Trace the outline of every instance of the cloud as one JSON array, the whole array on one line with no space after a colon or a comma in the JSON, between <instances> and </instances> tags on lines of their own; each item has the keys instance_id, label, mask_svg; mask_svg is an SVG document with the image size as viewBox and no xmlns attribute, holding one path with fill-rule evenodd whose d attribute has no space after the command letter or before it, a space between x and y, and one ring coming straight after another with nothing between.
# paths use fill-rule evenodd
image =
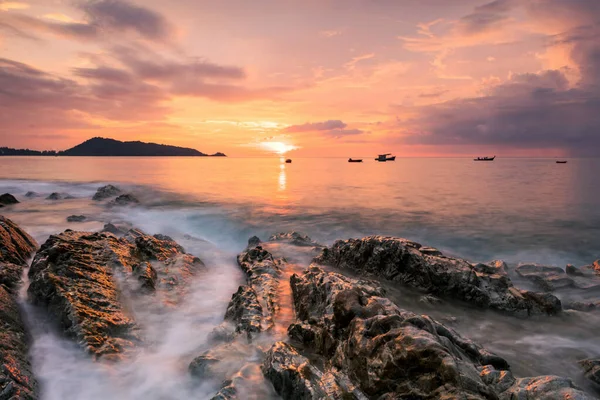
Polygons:
<instances>
[{"instance_id":1,"label":"cloud","mask_svg":"<svg viewBox=\"0 0 600 400\"><path fill-rule=\"evenodd\" d=\"M77 8L83 12L83 20L75 22L64 18L38 18L23 14L9 13L0 16L2 25L11 26L14 30L26 31L33 37L32 31L51 33L56 35L78 40L98 40L108 35L122 34L128 32L136 33L142 38L153 41L168 42L173 38L175 30L172 24L162 15L150 9L136 5L126 0L90 0L83 2L77 3Z\"/></svg>"},{"instance_id":2,"label":"cloud","mask_svg":"<svg viewBox=\"0 0 600 400\"><path fill-rule=\"evenodd\" d=\"M335 138L340 138L350 136L359 135L365 133L365 131L358 129L338 129L334 130L331 130L324 133L327 137L328 136Z\"/></svg>"},{"instance_id":3,"label":"cloud","mask_svg":"<svg viewBox=\"0 0 600 400\"><path fill-rule=\"evenodd\" d=\"M328 131L336 129L342 129L347 127L347 124L339 120L327 120L327 121L311 123L307 123L299 125L293 125L288 127L284 129L284 132L291 133L307 132L324 131Z\"/></svg>"},{"instance_id":4,"label":"cloud","mask_svg":"<svg viewBox=\"0 0 600 400\"><path fill-rule=\"evenodd\" d=\"M29 4L24 2L10 1L0 1L0 11L18 10L21 9L27 9L31 6Z\"/></svg>"},{"instance_id":5,"label":"cloud","mask_svg":"<svg viewBox=\"0 0 600 400\"><path fill-rule=\"evenodd\" d=\"M440 90L433 92L422 93L417 97L424 98L436 98L440 97L449 92L449 90Z\"/></svg>"},{"instance_id":6,"label":"cloud","mask_svg":"<svg viewBox=\"0 0 600 400\"><path fill-rule=\"evenodd\" d=\"M501 28L503 25L511 20L508 14L517 4L515 0L496 0L478 7L471 13L463 17L457 22L456 27L461 33L470 35L485 32L489 30Z\"/></svg>"}]
</instances>

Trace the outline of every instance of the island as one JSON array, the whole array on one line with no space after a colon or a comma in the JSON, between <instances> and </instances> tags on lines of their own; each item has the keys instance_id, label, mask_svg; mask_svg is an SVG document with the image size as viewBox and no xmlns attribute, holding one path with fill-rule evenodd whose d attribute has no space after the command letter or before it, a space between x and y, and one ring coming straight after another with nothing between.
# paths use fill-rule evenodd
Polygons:
<instances>
[{"instance_id":1,"label":"island","mask_svg":"<svg viewBox=\"0 0 600 400\"><path fill-rule=\"evenodd\" d=\"M41 151L26 149L16 149L5 147L0 147L0 156L147 156L151 157L160 156L188 156L201 157L205 156L226 157L224 153L218 152L211 155L203 153L195 149L154 143L147 143L139 141L121 141L107 138L95 137L67 150L61 151Z\"/></svg>"}]
</instances>

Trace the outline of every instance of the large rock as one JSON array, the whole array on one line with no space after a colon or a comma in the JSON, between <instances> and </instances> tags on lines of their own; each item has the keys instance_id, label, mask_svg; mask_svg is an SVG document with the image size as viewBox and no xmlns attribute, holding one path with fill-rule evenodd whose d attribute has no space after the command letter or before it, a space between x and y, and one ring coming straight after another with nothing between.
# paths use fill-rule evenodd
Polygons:
<instances>
[{"instance_id":1,"label":"large rock","mask_svg":"<svg viewBox=\"0 0 600 400\"><path fill-rule=\"evenodd\" d=\"M107 185L97 189L97 191L92 198L94 200L99 201L118 196L121 192L121 191L118 187L111 185Z\"/></svg>"},{"instance_id":2,"label":"large rock","mask_svg":"<svg viewBox=\"0 0 600 400\"><path fill-rule=\"evenodd\" d=\"M198 258L185 253L182 248L169 238L161 236L150 236L133 229L123 238L118 238L111 234L68 231L49 237L35 257L29 273L30 283L28 293L31 303L47 308L48 312L62 327L68 336L72 337L88 352L98 357L108 355L112 356L119 355L133 348L141 339L139 330L131 315L120 302L124 292L158 292L158 298L168 305L175 303L182 297L184 284L204 265ZM116 284L115 273L123 274L126 279L123 288Z\"/></svg>"},{"instance_id":3,"label":"large rock","mask_svg":"<svg viewBox=\"0 0 600 400\"><path fill-rule=\"evenodd\" d=\"M400 309L383 296L385 291L374 282L353 279L312 266L302 275L292 275L291 281L294 303L299 321L289 328L290 337L311 357L303 357L298 350L282 343L276 343L268 353L262 369L283 399L347 398L352 399L366 398L389 399L395 398L416 399L522 399L593 399L575 387L569 379L550 377L513 379L507 362L427 316L414 314ZM327 389L334 392L323 395L322 376L329 376ZM492 376L490 371L499 371Z\"/></svg>"},{"instance_id":4,"label":"large rock","mask_svg":"<svg viewBox=\"0 0 600 400\"><path fill-rule=\"evenodd\" d=\"M0 195L0 207L4 206L5 205L9 205L18 204L19 202L14 196L8 193L7 193Z\"/></svg>"},{"instance_id":5,"label":"large rock","mask_svg":"<svg viewBox=\"0 0 600 400\"><path fill-rule=\"evenodd\" d=\"M284 242L292 245L304 247L314 247L321 248L326 247L310 238L309 236L296 232L290 232L286 233L278 233L270 236L269 241L280 242Z\"/></svg>"},{"instance_id":6,"label":"large rock","mask_svg":"<svg viewBox=\"0 0 600 400\"><path fill-rule=\"evenodd\" d=\"M87 217L83 215L71 215L66 218L67 222L83 222L87 220Z\"/></svg>"},{"instance_id":7,"label":"large rock","mask_svg":"<svg viewBox=\"0 0 600 400\"><path fill-rule=\"evenodd\" d=\"M13 399L26 400L35 399L36 395L37 385L32 373L32 368L27 356L28 352L27 337L25 329L14 294L10 293L4 286L0 285L0 399L5 400Z\"/></svg>"},{"instance_id":8,"label":"large rock","mask_svg":"<svg viewBox=\"0 0 600 400\"><path fill-rule=\"evenodd\" d=\"M112 201L108 204L111 206L129 206L136 205L140 203L138 199L134 196L130 194L124 194L117 197Z\"/></svg>"},{"instance_id":9,"label":"large rock","mask_svg":"<svg viewBox=\"0 0 600 400\"><path fill-rule=\"evenodd\" d=\"M600 359L588 359L580 361L580 364L584 371L585 377L593 382L598 385L600 385Z\"/></svg>"},{"instance_id":10,"label":"large rock","mask_svg":"<svg viewBox=\"0 0 600 400\"><path fill-rule=\"evenodd\" d=\"M324 249L315 261L321 264L352 270L356 272L378 276L392 281L419 288L436 295L462 300L484 308L490 308L520 316L526 316L536 314L555 314L561 311L561 302L554 295L544 295L518 290L500 266L474 266L462 259L444 256L429 250L423 252L420 244L404 239L391 237L372 236L361 239L353 239L337 241L329 248Z\"/></svg>"},{"instance_id":11,"label":"large rock","mask_svg":"<svg viewBox=\"0 0 600 400\"><path fill-rule=\"evenodd\" d=\"M28 357L28 341L27 335L17 302L17 294L23 269L27 265L26 261L32 254L37 246L36 242L13 222L0 215L0 365L0 400L17 399L35 399L37 386Z\"/></svg>"},{"instance_id":12,"label":"large rock","mask_svg":"<svg viewBox=\"0 0 600 400\"><path fill-rule=\"evenodd\" d=\"M20 265L24 265L37 247L36 241L11 220L0 215L0 263L6 262Z\"/></svg>"}]
</instances>

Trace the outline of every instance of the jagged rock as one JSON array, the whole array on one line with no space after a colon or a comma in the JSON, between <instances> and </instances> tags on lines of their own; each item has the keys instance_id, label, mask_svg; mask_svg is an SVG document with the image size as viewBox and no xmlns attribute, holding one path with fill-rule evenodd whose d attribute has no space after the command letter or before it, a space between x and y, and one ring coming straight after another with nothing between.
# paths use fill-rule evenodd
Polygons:
<instances>
[{"instance_id":1,"label":"jagged rock","mask_svg":"<svg viewBox=\"0 0 600 400\"><path fill-rule=\"evenodd\" d=\"M130 194L124 194L119 196L109 203L109 205L114 206L124 206L135 205L140 203L138 199L132 195Z\"/></svg>"},{"instance_id":2,"label":"jagged rock","mask_svg":"<svg viewBox=\"0 0 600 400\"><path fill-rule=\"evenodd\" d=\"M547 291L552 291L565 288L574 287L575 283L572 278L568 277L564 270L562 268L558 267L545 266L536 264L519 264L515 270L518 275L531 281L542 290Z\"/></svg>"},{"instance_id":3,"label":"jagged rock","mask_svg":"<svg viewBox=\"0 0 600 400\"><path fill-rule=\"evenodd\" d=\"M600 259L595 261L590 265L582 267L580 270L590 271L593 273L600 274Z\"/></svg>"},{"instance_id":4,"label":"jagged rock","mask_svg":"<svg viewBox=\"0 0 600 400\"><path fill-rule=\"evenodd\" d=\"M107 185L97 189L97 191L92 198L94 200L99 201L104 200L108 198L118 196L121 192L121 191L118 187L111 185Z\"/></svg>"},{"instance_id":5,"label":"jagged rock","mask_svg":"<svg viewBox=\"0 0 600 400\"><path fill-rule=\"evenodd\" d=\"M508 276L508 266L504 261L500 260L495 260L485 264L479 263L474 265L474 269L478 272L494 275L495 274L503 276Z\"/></svg>"},{"instance_id":6,"label":"jagged rock","mask_svg":"<svg viewBox=\"0 0 600 400\"><path fill-rule=\"evenodd\" d=\"M584 276L584 273L578 269L578 268L571 264L568 264L565 270L566 274L576 276Z\"/></svg>"},{"instance_id":7,"label":"jagged rock","mask_svg":"<svg viewBox=\"0 0 600 400\"><path fill-rule=\"evenodd\" d=\"M280 272L284 260L274 258L271 253L259 246L245 250L238 257L238 263L247 276L247 285L240 287L233 297L228 308L228 316L237 316L233 321L237 324L236 331L241 332L245 331L251 336L258 331L270 330L273 326L273 314L278 310L277 297L277 290L279 283Z\"/></svg>"},{"instance_id":8,"label":"jagged rock","mask_svg":"<svg viewBox=\"0 0 600 400\"><path fill-rule=\"evenodd\" d=\"M424 295L419 298L419 302L426 304L434 305L442 303L442 300L432 295Z\"/></svg>"},{"instance_id":9,"label":"jagged rock","mask_svg":"<svg viewBox=\"0 0 600 400\"><path fill-rule=\"evenodd\" d=\"M31 364L28 359L28 354L27 337L24 324L21 318L15 296L7 291L6 288L0 285L0 399L5 400L11 399L18 400L32 400L36 398L37 384L33 376Z\"/></svg>"},{"instance_id":10,"label":"jagged rock","mask_svg":"<svg viewBox=\"0 0 600 400\"><path fill-rule=\"evenodd\" d=\"M555 314L561 311L560 300L553 296L541 295L515 288L509 277L498 272L499 268L489 266L491 270L480 265L476 268L464 260L456 258L426 254L420 251L422 245L405 239L379 236L371 236L360 239L351 239L343 241L336 241L333 246L324 249L314 262L326 265L348 269L365 274L370 274L407 285L423 289L435 295L463 300L485 308L490 308L520 316L536 314Z\"/></svg>"},{"instance_id":11,"label":"jagged rock","mask_svg":"<svg viewBox=\"0 0 600 400\"><path fill-rule=\"evenodd\" d=\"M195 358L190 364L188 368L191 375L195 377L200 379L213 378L214 376L210 369L211 365L218 363L220 360L211 356L207 354Z\"/></svg>"},{"instance_id":12,"label":"jagged rock","mask_svg":"<svg viewBox=\"0 0 600 400\"><path fill-rule=\"evenodd\" d=\"M33 239L10 219L0 216L0 356L0 399L5 400L21 399L32 400L36 398L37 384L32 373L32 369L28 357L28 338L17 302L17 292L23 270L27 265L26 261L35 250L37 244Z\"/></svg>"},{"instance_id":13,"label":"jagged rock","mask_svg":"<svg viewBox=\"0 0 600 400\"><path fill-rule=\"evenodd\" d=\"M87 217L82 215L72 215L67 217L67 222L82 222L86 221Z\"/></svg>"},{"instance_id":14,"label":"jagged rock","mask_svg":"<svg viewBox=\"0 0 600 400\"><path fill-rule=\"evenodd\" d=\"M285 242L292 245L301 246L322 248L326 246L324 246L310 238L309 236L301 234L297 232L291 232L287 233L278 233L270 236L269 241L280 241Z\"/></svg>"},{"instance_id":15,"label":"jagged rock","mask_svg":"<svg viewBox=\"0 0 600 400\"><path fill-rule=\"evenodd\" d=\"M598 385L600 385L600 359L587 359L579 362L580 366L584 369L585 377L593 382Z\"/></svg>"},{"instance_id":16,"label":"jagged rock","mask_svg":"<svg viewBox=\"0 0 600 400\"><path fill-rule=\"evenodd\" d=\"M30 191L28 191L27 193L26 191L25 197L27 198L31 198L38 197L41 195L36 192Z\"/></svg>"},{"instance_id":17,"label":"jagged rock","mask_svg":"<svg viewBox=\"0 0 600 400\"><path fill-rule=\"evenodd\" d=\"M36 241L11 220L0 215L0 263L11 263L19 265L25 265L27 261L37 247Z\"/></svg>"},{"instance_id":18,"label":"jagged rock","mask_svg":"<svg viewBox=\"0 0 600 400\"><path fill-rule=\"evenodd\" d=\"M307 399L367 399L367 397L357 389L351 390L342 387L337 381L334 373L324 373L310 363L308 359L300 354L291 346L284 342L276 342L267 353L262 367L264 375L273 385L278 394L284 399L296 399L300 400Z\"/></svg>"},{"instance_id":19,"label":"jagged rock","mask_svg":"<svg viewBox=\"0 0 600 400\"><path fill-rule=\"evenodd\" d=\"M386 399L448 399L452 398L475 399L592 399L566 379L548 376L518 379L513 378L507 362L427 316L414 314L400 309L384 296L384 290L374 282L353 279L334 273L328 273L312 265L302 276L292 275L291 282L294 303L299 322L290 326L289 332L294 342L301 342L303 351L311 353L311 358L304 357L295 349L283 343L276 343L268 353L263 370L283 399L308 398L358 398L361 393L367 398ZM330 374L333 381L342 389L331 386L333 394L318 392L321 374ZM350 386L339 383L350 382Z\"/></svg>"},{"instance_id":20,"label":"jagged rock","mask_svg":"<svg viewBox=\"0 0 600 400\"><path fill-rule=\"evenodd\" d=\"M9 205L18 204L19 202L14 196L8 193L6 193L1 195L0 196L0 206L5 205Z\"/></svg>"},{"instance_id":21,"label":"jagged rock","mask_svg":"<svg viewBox=\"0 0 600 400\"><path fill-rule=\"evenodd\" d=\"M118 238L111 234L78 232L68 230L58 235L52 235L43 245L35 257L29 272L30 284L28 291L29 299L33 304L45 307L49 313L63 328L68 336L74 337L88 352L98 357L108 355L112 357L125 353L141 340L137 327L131 315L121 304L120 299L124 289L118 286L114 278L116 272L124 275L129 281L136 282L136 289L159 292L159 297L166 305L178 302L184 291L172 290L181 286L204 265L199 259L186 253L175 242L150 236L136 230L131 231L123 238Z\"/></svg>"},{"instance_id":22,"label":"jagged rock","mask_svg":"<svg viewBox=\"0 0 600 400\"><path fill-rule=\"evenodd\" d=\"M48 197L47 195L46 200L54 200L52 201L68 199L72 199L76 198L68 194L63 193L53 192Z\"/></svg>"}]
</instances>

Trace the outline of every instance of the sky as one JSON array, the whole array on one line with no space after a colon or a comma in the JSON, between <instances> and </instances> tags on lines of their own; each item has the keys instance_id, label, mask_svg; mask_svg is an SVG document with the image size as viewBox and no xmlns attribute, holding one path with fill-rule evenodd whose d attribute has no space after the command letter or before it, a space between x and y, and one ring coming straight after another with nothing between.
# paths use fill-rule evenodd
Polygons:
<instances>
[{"instance_id":1,"label":"sky","mask_svg":"<svg viewBox=\"0 0 600 400\"><path fill-rule=\"evenodd\" d=\"M239 157L287 154L308 157L365 157L387 152L402 156L597 156L600 145L600 0L209 0L0 0L0 146L62 151L94 136L147 141L195 148L206 153L222 152Z\"/></svg>"}]
</instances>

